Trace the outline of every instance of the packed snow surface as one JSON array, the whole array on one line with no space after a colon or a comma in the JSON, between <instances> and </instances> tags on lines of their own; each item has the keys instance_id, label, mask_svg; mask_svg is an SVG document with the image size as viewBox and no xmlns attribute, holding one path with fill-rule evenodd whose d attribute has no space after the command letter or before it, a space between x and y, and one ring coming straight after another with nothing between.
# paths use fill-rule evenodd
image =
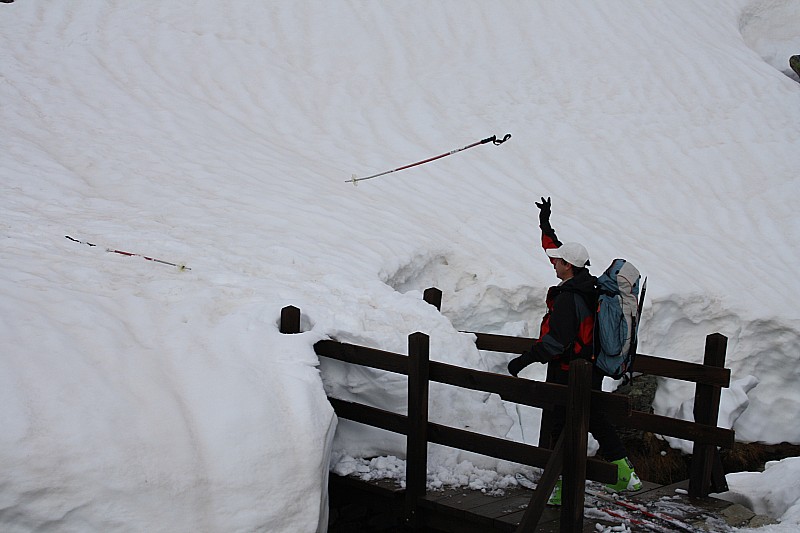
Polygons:
<instances>
[{"instance_id":1,"label":"packed snow surface","mask_svg":"<svg viewBox=\"0 0 800 533\"><path fill-rule=\"evenodd\" d=\"M0 528L4 531L232 531L311 532L326 529L328 469L398 470L389 458L404 457L403 439L336 419L326 394L404 412L405 378L318 359L312 344L327 337L405 354L408 333L430 334L432 359L504 373L508 354L480 353L466 330L536 337L546 288L557 281L539 245L536 199L552 196L554 225L561 239L586 244L596 274L615 257L628 257L648 278L640 351L699 363L708 333L726 334L733 385L724 398L722 420L744 441L800 443L800 312L800 286L792 274L800 259L800 128L800 85L786 62L800 51L800 4L797 0L645 2L392 2L20 1L0 5L0 335L4 355L0 360ZM436 422L529 442L538 441L538 411L517 409L490 395L432 386L430 412ZM514 466L431 446L430 482L495 488L513 475ZM797 491L776 500L767 485L793 483L798 467L784 461L744 482L749 498L797 527ZM691 384L662 380L654 408L661 414L690 413ZM389 170L510 132L513 138L499 146L487 144L353 186L344 181ZM302 334L279 334L280 309L290 304L302 309ZM441 313L420 298L429 285L445 292ZM521 375L542 379L543 367L534 364Z\"/></svg>"}]
</instances>

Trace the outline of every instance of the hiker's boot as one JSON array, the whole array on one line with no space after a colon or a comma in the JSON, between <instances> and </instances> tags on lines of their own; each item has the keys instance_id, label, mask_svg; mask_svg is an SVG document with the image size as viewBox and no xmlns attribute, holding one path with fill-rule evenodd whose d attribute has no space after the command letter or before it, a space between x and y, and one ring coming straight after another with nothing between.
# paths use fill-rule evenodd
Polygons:
<instances>
[{"instance_id":1,"label":"hiker's boot","mask_svg":"<svg viewBox=\"0 0 800 533\"><path fill-rule=\"evenodd\" d=\"M632 464L627 457L611 462L618 466L618 476L616 484L606 485L606 490L610 492L637 491L642 488L642 484L635 472Z\"/></svg>"},{"instance_id":2,"label":"hiker's boot","mask_svg":"<svg viewBox=\"0 0 800 533\"><path fill-rule=\"evenodd\" d=\"M547 505L554 506L562 506L562 480L558 479L554 488L547 502Z\"/></svg>"}]
</instances>

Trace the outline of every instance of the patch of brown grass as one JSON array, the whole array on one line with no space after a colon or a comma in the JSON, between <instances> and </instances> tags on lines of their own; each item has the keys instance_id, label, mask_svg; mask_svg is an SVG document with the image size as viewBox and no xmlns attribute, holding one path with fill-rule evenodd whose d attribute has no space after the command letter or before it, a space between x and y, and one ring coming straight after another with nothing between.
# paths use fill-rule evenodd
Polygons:
<instances>
[{"instance_id":1,"label":"patch of brown grass","mask_svg":"<svg viewBox=\"0 0 800 533\"><path fill-rule=\"evenodd\" d=\"M626 443L630 458L638 475L642 479L662 485L667 485L685 480L690 476L688 467L690 456L684 456L680 451L671 449L665 441L657 438L651 433L644 433L640 441L635 446L630 441Z\"/></svg>"},{"instance_id":2,"label":"patch of brown grass","mask_svg":"<svg viewBox=\"0 0 800 533\"><path fill-rule=\"evenodd\" d=\"M800 446L786 443L772 445L757 443L740 443L736 442L731 450L721 450L721 457L725 473L748 471L763 471L765 462L779 460L789 457L795 457L800 456Z\"/></svg>"},{"instance_id":3,"label":"patch of brown grass","mask_svg":"<svg viewBox=\"0 0 800 533\"><path fill-rule=\"evenodd\" d=\"M664 485L675 483L688 479L692 456L683 454L680 450L671 449L666 441L658 438L653 433L644 433L634 439L625 439L625 444L628 449L629 455L637 473L641 479ZM736 442L732 449L721 449L721 457L724 473L746 471L763 471L765 462L800 456L800 445L785 443L774 445L755 443L742 443Z\"/></svg>"}]
</instances>

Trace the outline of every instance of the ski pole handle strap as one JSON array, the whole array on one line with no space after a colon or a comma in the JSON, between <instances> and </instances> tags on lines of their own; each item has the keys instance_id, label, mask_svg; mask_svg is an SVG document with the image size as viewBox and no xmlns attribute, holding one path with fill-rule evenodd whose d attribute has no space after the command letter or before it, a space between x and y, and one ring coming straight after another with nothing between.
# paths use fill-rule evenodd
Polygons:
<instances>
[{"instance_id":1,"label":"ski pole handle strap","mask_svg":"<svg viewBox=\"0 0 800 533\"><path fill-rule=\"evenodd\" d=\"M502 139L497 139L497 135L494 135L481 141L480 144L485 144L489 142L491 142L495 145L499 145L511 138L511 134L510 133L505 135Z\"/></svg>"}]
</instances>

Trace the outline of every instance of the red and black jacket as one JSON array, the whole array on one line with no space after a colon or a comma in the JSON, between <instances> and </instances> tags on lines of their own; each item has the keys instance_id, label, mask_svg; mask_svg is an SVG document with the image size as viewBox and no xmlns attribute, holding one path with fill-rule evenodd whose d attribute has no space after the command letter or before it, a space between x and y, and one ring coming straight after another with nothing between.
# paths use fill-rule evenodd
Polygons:
<instances>
[{"instance_id":1,"label":"red and black jacket","mask_svg":"<svg viewBox=\"0 0 800 533\"><path fill-rule=\"evenodd\" d=\"M596 302L596 278L589 273L587 269L580 269L573 278L549 289L546 298L547 312L542 319L539 338L534 343L532 349L535 359L541 361L560 361L562 368L566 370L570 361L579 357L591 360L593 353L593 331ZM540 226L542 230L542 245L545 250L559 247L562 243L558 239L549 222L543 222Z\"/></svg>"}]
</instances>

